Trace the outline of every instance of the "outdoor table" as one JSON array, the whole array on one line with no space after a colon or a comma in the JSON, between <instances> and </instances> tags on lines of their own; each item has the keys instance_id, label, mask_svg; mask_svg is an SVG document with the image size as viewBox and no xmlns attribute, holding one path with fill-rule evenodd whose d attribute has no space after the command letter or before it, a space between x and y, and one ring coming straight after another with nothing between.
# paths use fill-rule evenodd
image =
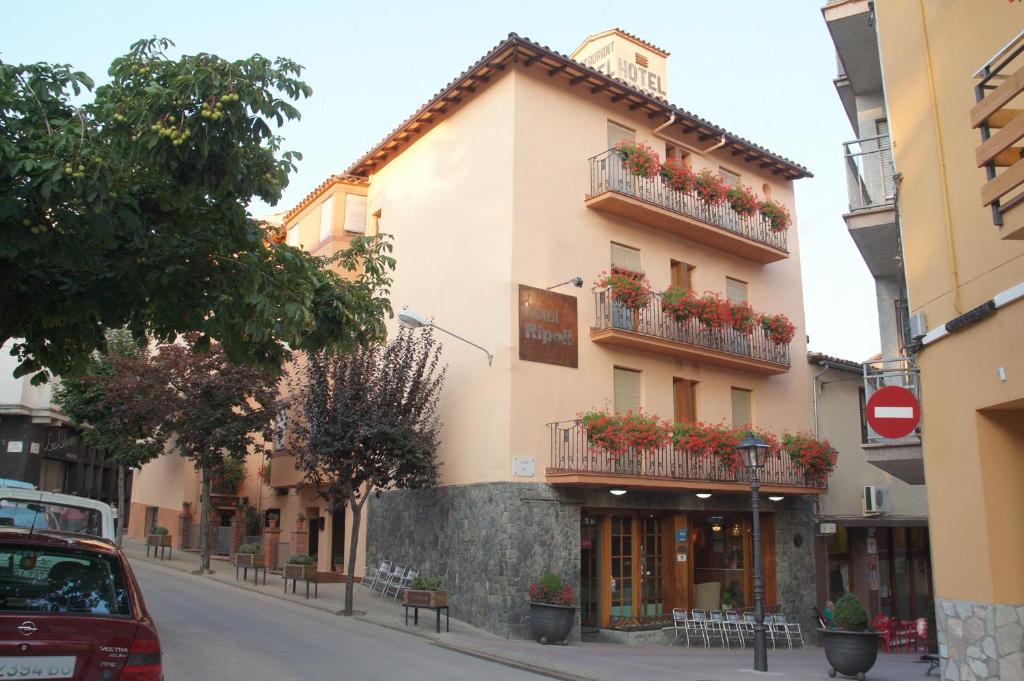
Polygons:
<instances>
[{"instance_id":1,"label":"outdoor table","mask_svg":"<svg viewBox=\"0 0 1024 681\"><path fill-rule=\"evenodd\" d=\"M436 632L440 634L440 618L441 610L445 610L446 624L446 632L450 632L449 615L449 605L437 606L415 605L416 604L403 603L405 618L405 625L408 626L408 612L409 608L413 608L414 612L414 625L418 625L418 609L422 608L436 611Z\"/></svg>"}]
</instances>

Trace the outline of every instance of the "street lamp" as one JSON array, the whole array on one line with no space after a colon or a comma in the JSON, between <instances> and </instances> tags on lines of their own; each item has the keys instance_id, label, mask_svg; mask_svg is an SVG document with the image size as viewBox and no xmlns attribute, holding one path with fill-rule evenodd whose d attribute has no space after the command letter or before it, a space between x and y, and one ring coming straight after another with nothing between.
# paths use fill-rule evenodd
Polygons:
<instances>
[{"instance_id":1,"label":"street lamp","mask_svg":"<svg viewBox=\"0 0 1024 681\"><path fill-rule=\"evenodd\" d=\"M423 327L434 328L483 351L486 355L488 360L488 365L492 366L493 354L481 346L471 341L437 325L430 319L406 307L404 307L399 313L399 320L402 327L410 329L414 329Z\"/></svg>"},{"instance_id":2,"label":"street lamp","mask_svg":"<svg viewBox=\"0 0 1024 681\"><path fill-rule=\"evenodd\" d=\"M750 431L741 443L737 444L736 448L749 472L750 476L752 496L753 536L753 553L754 567L753 585L755 608L754 639L754 670L767 672L767 656L764 619L764 583L761 564L761 544L759 510L760 502L758 473L764 466L765 457L769 446Z\"/></svg>"}]
</instances>

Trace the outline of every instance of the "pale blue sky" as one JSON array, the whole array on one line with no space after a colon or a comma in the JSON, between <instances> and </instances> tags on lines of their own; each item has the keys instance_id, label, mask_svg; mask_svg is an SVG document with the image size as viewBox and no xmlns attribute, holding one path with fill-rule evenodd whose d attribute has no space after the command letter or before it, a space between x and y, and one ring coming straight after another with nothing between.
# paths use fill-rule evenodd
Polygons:
<instances>
[{"instance_id":1,"label":"pale blue sky","mask_svg":"<svg viewBox=\"0 0 1024 681\"><path fill-rule=\"evenodd\" d=\"M315 90L312 98L300 104L303 120L285 127L286 148L301 151L305 156L279 207L290 207L329 174L343 170L449 81L513 31L568 55L586 35L618 26L669 51L669 97L673 103L808 167L816 176L796 183L807 326L812 350L862 361L879 348L873 283L841 219L847 203L841 143L853 136L832 84L835 73L835 55L819 9L825 0L756 0L611 3L524 0L514 3L481 3L472 8L461 2L349 2L179 1L172 3L116 2L49 2L6 2L0 33L0 58L8 62L51 61L70 63L102 82L109 62L138 38L156 34L176 41L178 53L204 51L235 59L255 53L292 58L307 67L304 78Z\"/></svg>"}]
</instances>

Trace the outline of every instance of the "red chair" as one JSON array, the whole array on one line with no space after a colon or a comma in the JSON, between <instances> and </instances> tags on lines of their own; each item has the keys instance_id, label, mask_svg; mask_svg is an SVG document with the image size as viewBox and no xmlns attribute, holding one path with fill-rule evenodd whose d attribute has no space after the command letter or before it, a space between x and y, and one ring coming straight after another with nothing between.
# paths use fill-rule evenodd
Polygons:
<instances>
[{"instance_id":1,"label":"red chair","mask_svg":"<svg viewBox=\"0 0 1024 681\"><path fill-rule=\"evenodd\" d=\"M879 646L885 652L890 652L897 641L896 621L879 612L872 621L872 626L879 634Z\"/></svg>"}]
</instances>

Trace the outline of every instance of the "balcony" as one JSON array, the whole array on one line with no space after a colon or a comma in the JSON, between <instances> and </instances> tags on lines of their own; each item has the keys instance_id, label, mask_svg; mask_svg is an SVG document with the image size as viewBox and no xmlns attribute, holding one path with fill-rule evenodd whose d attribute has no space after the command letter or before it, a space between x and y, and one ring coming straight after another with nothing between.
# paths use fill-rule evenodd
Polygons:
<instances>
[{"instance_id":1,"label":"balcony","mask_svg":"<svg viewBox=\"0 0 1024 681\"><path fill-rule=\"evenodd\" d=\"M849 206L849 212L843 216L851 235L871 273L876 278L896 277L896 258L899 254L899 249L896 219L895 184L890 137L885 134L868 138L854 140L844 143L844 158L846 169Z\"/></svg>"},{"instance_id":2,"label":"balcony","mask_svg":"<svg viewBox=\"0 0 1024 681\"><path fill-rule=\"evenodd\" d=\"M868 0L835 0L822 8L822 13L850 88L857 96L882 92L882 75L872 3Z\"/></svg>"},{"instance_id":3,"label":"balcony","mask_svg":"<svg viewBox=\"0 0 1024 681\"><path fill-rule=\"evenodd\" d=\"M1002 239L1024 240L1024 192L1020 188L1024 181L1024 148L1018 145L1024 134L1024 110L1013 108L1024 89L1024 30L975 73L978 82L975 88L976 105L970 110L971 126L979 129L982 143L976 149L977 167L985 169L986 182L981 189L981 201L983 206L990 208L993 223L1000 228Z\"/></svg>"},{"instance_id":4,"label":"balcony","mask_svg":"<svg viewBox=\"0 0 1024 681\"><path fill-rule=\"evenodd\" d=\"M890 440L875 433L862 415L862 434L865 441L862 445L867 462L911 485L925 484L920 424L915 433L899 440ZM882 360L863 364L864 376L865 404L877 390L889 386L899 386L910 390L920 402L921 396L919 370L906 359L901 358L893 360Z\"/></svg>"},{"instance_id":5,"label":"balcony","mask_svg":"<svg viewBox=\"0 0 1024 681\"><path fill-rule=\"evenodd\" d=\"M590 188L585 200L586 206L619 216L687 238L752 261L764 264L788 258L786 231L776 232L771 229L768 222L759 214L752 217L741 216L726 204L708 207L693 194L673 189L665 185L659 176L647 178L635 176L629 172L612 149L589 159L590 171Z\"/></svg>"},{"instance_id":6,"label":"balcony","mask_svg":"<svg viewBox=\"0 0 1024 681\"><path fill-rule=\"evenodd\" d=\"M595 291L596 321L590 332L591 340L596 343L652 352L677 358L706 363L767 375L780 374L790 370L789 345L779 345L770 340L766 332L758 324L749 336L730 329L712 330L692 318L684 322L678 322L661 311L661 294L653 293L649 305L635 312L615 304L606 289Z\"/></svg>"},{"instance_id":7,"label":"balcony","mask_svg":"<svg viewBox=\"0 0 1024 681\"><path fill-rule=\"evenodd\" d=\"M277 489L283 489L295 487L303 481L303 472L297 469L294 455L288 449L282 448L273 452L271 463L270 480L268 486Z\"/></svg>"},{"instance_id":8,"label":"balcony","mask_svg":"<svg viewBox=\"0 0 1024 681\"><path fill-rule=\"evenodd\" d=\"M723 469L713 457L699 455L670 445L655 450L633 451L621 455L611 454L590 445L586 430L578 420L548 423L550 434L550 464L545 473L547 482L553 485L583 487L621 487L666 490L690 489L703 491L750 492L750 483L747 471L733 472ZM808 480L804 474L790 462L788 456L769 456L759 476L762 492L768 494L822 494L828 491L827 481Z\"/></svg>"}]
</instances>

